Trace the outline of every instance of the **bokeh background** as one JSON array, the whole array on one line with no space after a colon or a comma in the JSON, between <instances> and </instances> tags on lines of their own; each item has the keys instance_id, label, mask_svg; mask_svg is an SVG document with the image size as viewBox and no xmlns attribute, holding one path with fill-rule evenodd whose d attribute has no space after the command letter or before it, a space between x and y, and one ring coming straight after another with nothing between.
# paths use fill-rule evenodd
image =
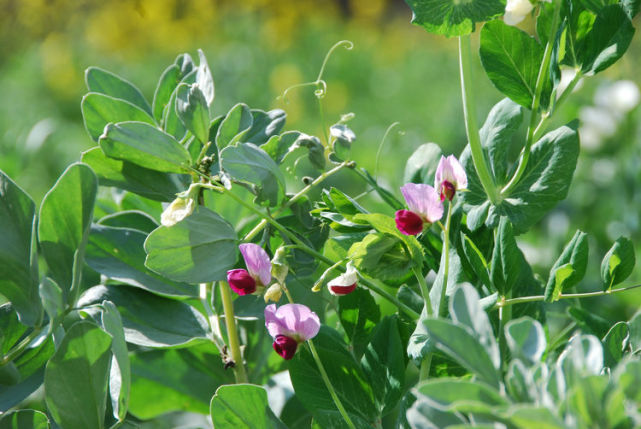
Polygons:
<instances>
[{"instance_id":1,"label":"bokeh background","mask_svg":"<svg viewBox=\"0 0 641 429\"><path fill-rule=\"evenodd\" d=\"M291 91L287 103L277 97L289 86L315 79L327 50L338 40L352 40L354 50L338 49L330 59L324 76L329 90L323 101L327 125L337 122L342 114L352 112L356 115L349 125L357 134L352 158L374 173L379 144L389 124L400 122L383 145L378 173L381 182L396 191L401 184L406 158L423 142L437 142L448 152L459 153L466 143L459 90L456 40L433 36L410 24L411 12L402 0L0 0L0 166L38 202L66 166L94 144L84 130L79 103L85 91L84 70L92 64L116 73L135 83L150 100L160 75L179 53L204 49L216 82L215 114L222 114L239 101L257 109L283 108L289 113L286 128L317 135L322 133L317 102L310 87ZM519 241L527 257L543 277L577 227L591 235L591 264L581 290L598 289L600 259L618 236L626 235L641 244L641 126L638 89L641 84L641 39L636 35L626 57L602 74L587 80L564 106L555 123L581 117L583 148L570 196ZM604 317L625 320L641 306L641 292L634 291L612 299L585 300L587 308ZM479 122L502 96L490 84L477 59L474 81ZM342 185L356 194L361 191L344 176ZM531 32L533 20L527 20L521 27ZM638 267L632 280L641 281Z\"/></svg>"}]
</instances>

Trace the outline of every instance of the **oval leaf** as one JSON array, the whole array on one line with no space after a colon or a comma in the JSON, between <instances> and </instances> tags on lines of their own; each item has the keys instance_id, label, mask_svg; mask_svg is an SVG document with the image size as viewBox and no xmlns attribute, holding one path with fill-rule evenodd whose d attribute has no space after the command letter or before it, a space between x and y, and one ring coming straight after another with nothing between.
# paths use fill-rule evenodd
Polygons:
<instances>
[{"instance_id":1,"label":"oval leaf","mask_svg":"<svg viewBox=\"0 0 641 429\"><path fill-rule=\"evenodd\" d=\"M505 4L499 0L469 0L465 1L451 0L405 0L413 11L412 23L422 26L429 32L452 37L472 33L475 29L475 23L486 21L504 13Z\"/></svg>"},{"instance_id":2,"label":"oval leaf","mask_svg":"<svg viewBox=\"0 0 641 429\"><path fill-rule=\"evenodd\" d=\"M47 365L45 373L45 397L49 412L57 423L66 429L103 428L106 405L107 386L111 356L111 337L97 326L89 322L78 322L69 329L63 339L58 349Z\"/></svg>"},{"instance_id":3,"label":"oval leaf","mask_svg":"<svg viewBox=\"0 0 641 429\"><path fill-rule=\"evenodd\" d=\"M610 290L615 285L620 283L630 276L633 270L635 263L635 258L634 247L631 241L624 237L620 237L614 244L604 257L601 266L601 274L604 290Z\"/></svg>"},{"instance_id":4,"label":"oval leaf","mask_svg":"<svg viewBox=\"0 0 641 429\"><path fill-rule=\"evenodd\" d=\"M505 325L505 334L506 342L511 352L513 357L524 359L533 364L537 363L541 360L547 344L544 330L539 322L528 317L512 320Z\"/></svg>"},{"instance_id":5,"label":"oval leaf","mask_svg":"<svg viewBox=\"0 0 641 429\"><path fill-rule=\"evenodd\" d=\"M87 86L90 91L107 95L116 98L124 100L140 108L150 116L152 115L152 110L148 103L138 88L128 81L112 73L97 67L89 67L85 73L85 78Z\"/></svg>"},{"instance_id":6,"label":"oval leaf","mask_svg":"<svg viewBox=\"0 0 641 429\"><path fill-rule=\"evenodd\" d=\"M270 408L267 399L267 393L263 387L249 384L239 384L220 386L211 400L210 412L215 429L273 429L286 427L274 414Z\"/></svg>"},{"instance_id":7,"label":"oval leaf","mask_svg":"<svg viewBox=\"0 0 641 429\"><path fill-rule=\"evenodd\" d=\"M0 429L48 429L50 426L49 420L45 414L36 410L24 409L22 410L10 411L0 416Z\"/></svg>"},{"instance_id":8,"label":"oval leaf","mask_svg":"<svg viewBox=\"0 0 641 429\"><path fill-rule=\"evenodd\" d=\"M94 141L98 142L99 138L103 132L105 127L108 123L112 123L128 121L136 121L148 123L153 125L154 121L148 114L136 106L124 100L97 93L89 93L83 97L81 104L81 109L86 130Z\"/></svg>"}]
</instances>

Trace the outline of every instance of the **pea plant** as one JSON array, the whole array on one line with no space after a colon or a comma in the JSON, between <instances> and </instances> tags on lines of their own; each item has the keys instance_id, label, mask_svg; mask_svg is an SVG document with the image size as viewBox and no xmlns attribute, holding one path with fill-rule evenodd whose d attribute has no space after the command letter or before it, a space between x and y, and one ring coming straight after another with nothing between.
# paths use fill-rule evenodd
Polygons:
<instances>
[{"instance_id":1,"label":"pea plant","mask_svg":"<svg viewBox=\"0 0 641 429\"><path fill-rule=\"evenodd\" d=\"M445 153L434 143L423 144L408 158L401 189L387 189L350 154L356 134L349 126L349 113L328 127L323 116L323 99L328 89L322 75L331 52L352 43L341 41L331 49L316 80L285 90L313 89L320 107L321 137L285 128L286 111L253 109L240 102L222 116L211 117L216 88L205 55L181 54L161 75L151 102L131 82L95 66L86 70L87 93L80 104L87 132L96 145L63 172L37 209L35 202L13 181L0 171L0 292L7 300L0 308L0 428L208 427L223 428L438 428L453 427L558 428L629 428L641 426L641 314L620 322L602 319L582 308L582 298L620 293L639 286L625 283L635 264L634 245L622 236L601 259L601 291L580 292L588 264L588 231L575 231L545 277L535 275L515 237L531 229L568 194L579 153L578 120L554 126L554 116L579 82L608 68L623 56L635 32L631 21L641 7L639 0L507 0L408 0L415 25L458 40L464 124L469 142L460 155ZM507 97L494 106L479 129L475 107L470 34L480 25L480 61L492 84ZM351 195L339 188L348 181L361 182L375 198ZM553 327L546 316L551 307L565 309L565 318ZM514 26L526 18L534 24L533 35ZM570 83L561 86L561 68L572 71Z\"/></svg>"}]
</instances>

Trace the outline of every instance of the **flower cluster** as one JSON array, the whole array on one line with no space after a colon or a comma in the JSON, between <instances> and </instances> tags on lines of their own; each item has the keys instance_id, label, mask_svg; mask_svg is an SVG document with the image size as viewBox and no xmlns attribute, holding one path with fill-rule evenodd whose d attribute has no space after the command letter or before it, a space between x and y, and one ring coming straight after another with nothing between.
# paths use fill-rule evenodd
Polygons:
<instances>
[{"instance_id":1,"label":"flower cluster","mask_svg":"<svg viewBox=\"0 0 641 429\"><path fill-rule=\"evenodd\" d=\"M417 235L421 233L426 225L428 227L433 223L441 219L444 211L443 204L445 199L452 201L457 191L467 190L467 176L462 166L454 155L446 157L442 156L436 170L434 187L424 184L407 183L401 189L409 210L400 210L396 212L395 219L397 227L402 234L409 235Z\"/></svg>"}]
</instances>

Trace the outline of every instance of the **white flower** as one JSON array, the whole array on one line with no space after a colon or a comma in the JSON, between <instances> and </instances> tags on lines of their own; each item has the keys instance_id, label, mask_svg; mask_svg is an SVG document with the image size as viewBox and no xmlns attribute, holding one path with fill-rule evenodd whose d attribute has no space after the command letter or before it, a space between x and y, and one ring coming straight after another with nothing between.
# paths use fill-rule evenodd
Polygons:
<instances>
[{"instance_id":1,"label":"white flower","mask_svg":"<svg viewBox=\"0 0 641 429\"><path fill-rule=\"evenodd\" d=\"M515 25L521 22L525 17L525 16L531 12L533 8L533 4L528 0L508 0L505 10L504 22L509 25Z\"/></svg>"},{"instance_id":2,"label":"white flower","mask_svg":"<svg viewBox=\"0 0 641 429\"><path fill-rule=\"evenodd\" d=\"M172 226L179 222L188 216L194 211L195 203L193 199L189 198L185 198L177 197L172 203L167 206L161 215L161 224L164 226Z\"/></svg>"},{"instance_id":3,"label":"white flower","mask_svg":"<svg viewBox=\"0 0 641 429\"><path fill-rule=\"evenodd\" d=\"M637 85L633 82L629 80L621 80L609 84L601 85L597 90L594 98L597 105L622 115L628 112L637 106L641 100L641 94Z\"/></svg>"}]
</instances>

